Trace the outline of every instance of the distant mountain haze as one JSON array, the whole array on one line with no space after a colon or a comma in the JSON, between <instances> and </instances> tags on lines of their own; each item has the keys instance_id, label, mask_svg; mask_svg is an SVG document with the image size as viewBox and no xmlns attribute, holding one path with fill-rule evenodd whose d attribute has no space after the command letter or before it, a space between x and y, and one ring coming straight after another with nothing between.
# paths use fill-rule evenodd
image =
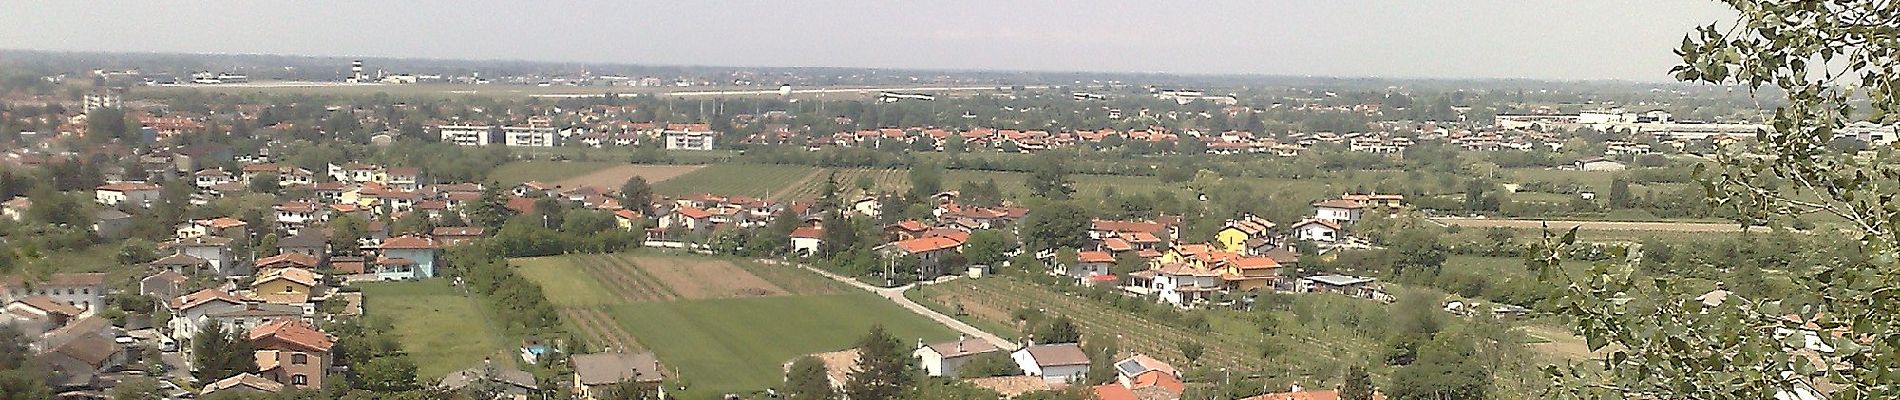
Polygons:
<instances>
[{"instance_id":1,"label":"distant mountain haze","mask_svg":"<svg viewBox=\"0 0 1900 400\"><path fill-rule=\"evenodd\" d=\"M325 1L92 2L11 0L0 3L0 48L79 51L289 54L321 56L516 60L669 65L782 66L1305 75L1350 77L1601 79L1664 81L1678 58L1669 52L1693 26L1734 19L1732 11L1711 0L1524 1L1520 0L1088 2L1026 1L886 2L825 0L789 2L515 1Z\"/></svg>"}]
</instances>

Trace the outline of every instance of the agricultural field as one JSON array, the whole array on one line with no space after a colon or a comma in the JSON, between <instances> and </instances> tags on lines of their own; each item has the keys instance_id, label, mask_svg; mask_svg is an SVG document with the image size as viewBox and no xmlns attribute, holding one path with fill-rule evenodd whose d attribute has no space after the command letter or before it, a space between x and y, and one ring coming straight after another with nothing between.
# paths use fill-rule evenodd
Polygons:
<instances>
[{"instance_id":1,"label":"agricultural field","mask_svg":"<svg viewBox=\"0 0 1900 400\"><path fill-rule=\"evenodd\" d=\"M581 175L552 182L561 187L576 187L589 186L613 190L617 190L629 179L635 176L642 177L651 184L665 181L697 170L704 167L700 165L645 165L623 164L600 169Z\"/></svg>"},{"instance_id":2,"label":"agricultural field","mask_svg":"<svg viewBox=\"0 0 1900 400\"><path fill-rule=\"evenodd\" d=\"M585 175L621 164L613 162L554 161L534 160L514 161L500 166L489 174L489 180L499 183L504 186L510 186L528 181L550 182L572 178Z\"/></svg>"},{"instance_id":3,"label":"agricultural field","mask_svg":"<svg viewBox=\"0 0 1900 400\"><path fill-rule=\"evenodd\" d=\"M758 391L781 382L781 364L801 355L847 348L874 324L881 324L903 340L943 340L956 337L952 331L876 296L856 290L804 270L736 259L639 252L512 259L512 263L523 276L541 285L570 328L598 347L656 352L669 371L676 371L690 387L684 398L711 398L721 393Z\"/></svg>"},{"instance_id":4,"label":"agricultural field","mask_svg":"<svg viewBox=\"0 0 1900 400\"><path fill-rule=\"evenodd\" d=\"M418 377L431 382L453 371L479 364L485 357L512 365L512 344L501 336L499 329L488 324L487 309L478 304L476 299L461 293L461 289L452 287L445 278L419 281L358 283L365 296L365 313L371 318L386 318L394 324L394 333L401 338L402 348L411 355L418 366Z\"/></svg>"},{"instance_id":5,"label":"agricultural field","mask_svg":"<svg viewBox=\"0 0 1900 400\"><path fill-rule=\"evenodd\" d=\"M786 189L799 186L810 180L823 180L818 168L792 165L748 164L713 164L654 185L654 192L659 195L682 196L697 193L708 193L727 196L747 196L765 198L781 198Z\"/></svg>"},{"instance_id":6,"label":"agricultural field","mask_svg":"<svg viewBox=\"0 0 1900 400\"><path fill-rule=\"evenodd\" d=\"M1188 365L1177 344L1181 339L1201 343L1207 349L1199 362L1206 365L1230 365L1254 368L1264 367L1268 361L1259 356L1258 340L1233 335L1198 333L1154 321L1133 313L1108 307L1093 300L1066 295L1046 288L1005 277L966 279L921 288L915 298L949 308L960 308L968 317L989 322L988 326L1014 326L1013 312L1023 308L1040 309L1050 316L1067 316L1075 320L1085 334L1119 334L1121 349L1150 355L1178 365ZM1342 356L1321 350L1327 347L1295 346L1286 350L1301 352L1303 357L1337 358ZM1014 337L1013 332L992 332L1007 337Z\"/></svg>"}]
</instances>

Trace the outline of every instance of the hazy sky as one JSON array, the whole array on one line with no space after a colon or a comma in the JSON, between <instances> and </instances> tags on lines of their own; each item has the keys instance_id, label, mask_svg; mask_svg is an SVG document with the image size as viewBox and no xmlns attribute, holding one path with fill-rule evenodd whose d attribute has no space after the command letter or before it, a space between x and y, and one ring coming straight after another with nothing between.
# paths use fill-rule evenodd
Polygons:
<instances>
[{"instance_id":1,"label":"hazy sky","mask_svg":"<svg viewBox=\"0 0 1900 400\"><path fill-rule=\"evenodd\" d=\"M443 1L155 1L123 2L0 0L0 48L96 51L296 54L301 55L486 59L687 65L927 68L1465 78L1476 77L1661 80L1678 59L1669 52L1693 26L1732 18L1732 12L1713 0L1535 0L1061 1L671 1L667 2Z\"/></svg>"}]
</instances>

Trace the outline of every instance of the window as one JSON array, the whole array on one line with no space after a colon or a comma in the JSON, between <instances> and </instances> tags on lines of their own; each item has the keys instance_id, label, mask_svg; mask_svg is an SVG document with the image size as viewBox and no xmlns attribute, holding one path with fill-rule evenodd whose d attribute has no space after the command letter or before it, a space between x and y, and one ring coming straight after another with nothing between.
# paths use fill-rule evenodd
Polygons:
<instances>
[{"instance_id":1,"label":"window","mask_svg":"<svg viewBox=\"0 0 1900 400\"><path fill-rule=\"evenodd\" d=\"M291 384L298 386L304 386L308 385L308 379L306 375L302 374L295 374L291 376Z\"/></svg>"},{"instance_id":2,"label":"window","mask_svg":"<svg viewBox=\"0 0 1900 400\"><path fill-rule=\"evenodd\" d=\"M291 356L291 363L294 365L303 365L308 363L308 355L301 353L296 353Z\"/></svg>"}]
</instances>

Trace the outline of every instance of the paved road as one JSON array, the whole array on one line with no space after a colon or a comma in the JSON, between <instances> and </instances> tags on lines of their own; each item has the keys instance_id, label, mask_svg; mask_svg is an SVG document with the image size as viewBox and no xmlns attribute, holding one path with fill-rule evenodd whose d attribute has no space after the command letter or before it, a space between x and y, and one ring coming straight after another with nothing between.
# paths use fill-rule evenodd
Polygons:
<instances>
[{"instance_id":1,"label":"paved road","mask_svg":"<svg viewBox=\"0 0 1900 400\"><path fill-rule=\"evenodd\" d=\"M882 288L866 284L853 279L801 264L796 265L826 277L876 294L892 301L901 307L933 320L971 337L983 339L1002 349L1010 349L1015 348L1015 344L998 336L990 334L949 316L934 311L911 300L904 296L905 291L912 288L915 284L892 288ZM775 264L784 264L771 260L760 260L763 262Z\"/></svg>"}]
</instances>

